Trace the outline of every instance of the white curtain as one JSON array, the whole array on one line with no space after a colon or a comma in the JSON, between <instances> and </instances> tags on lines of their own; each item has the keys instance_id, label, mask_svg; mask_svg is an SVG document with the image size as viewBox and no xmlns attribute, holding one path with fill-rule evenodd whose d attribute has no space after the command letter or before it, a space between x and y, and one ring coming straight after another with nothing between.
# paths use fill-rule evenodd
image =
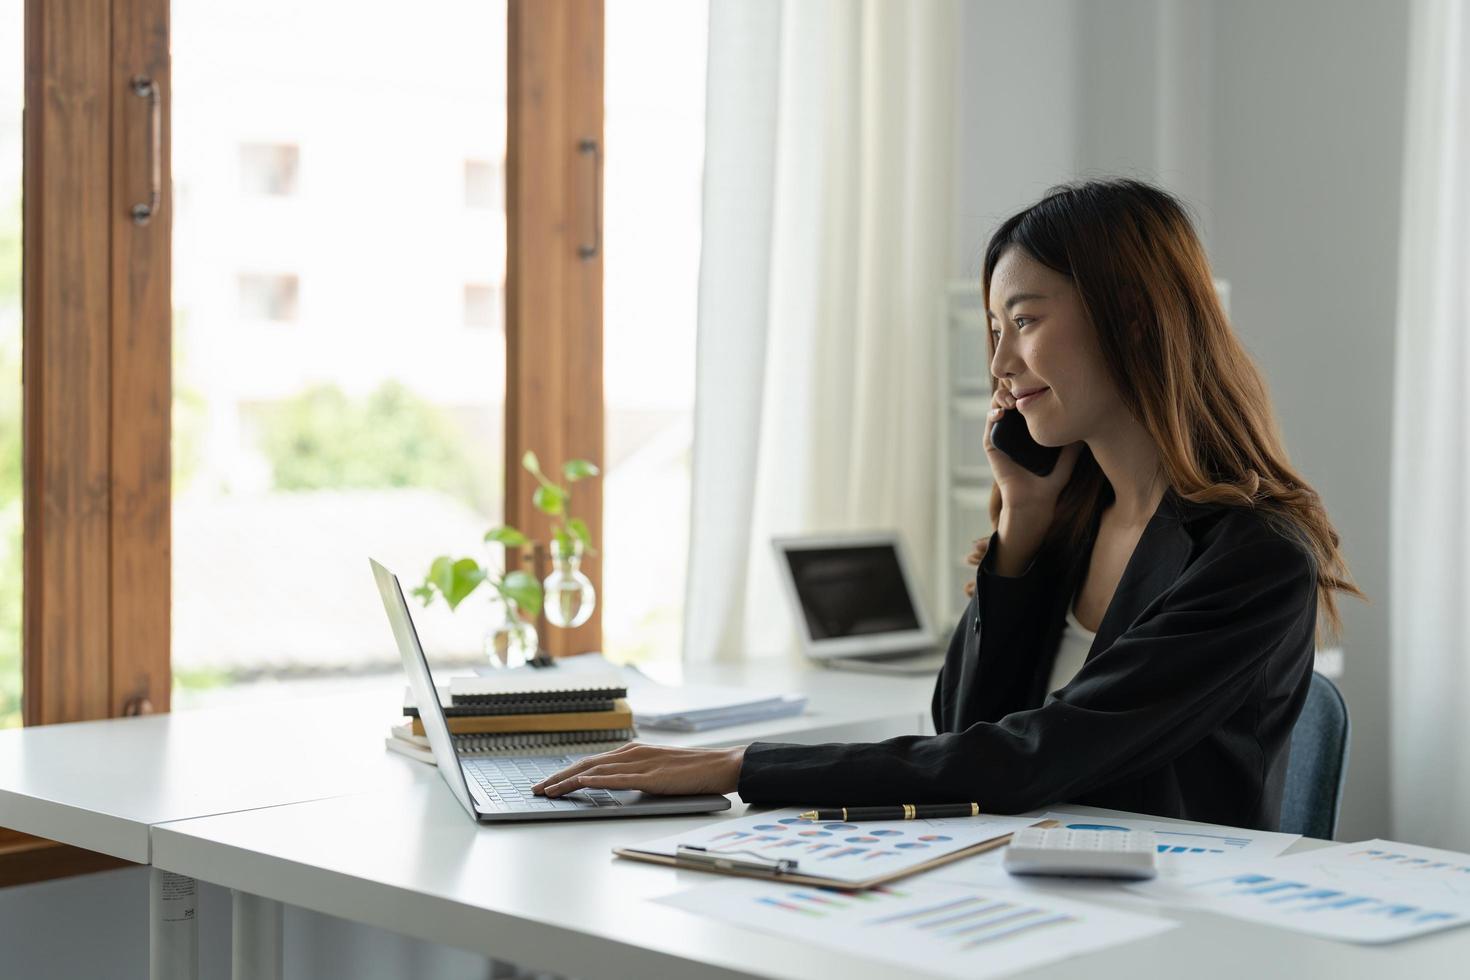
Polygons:
<instances>
[{"instance_id":1,"label":"white curtain","mask_svg":"<svg viewBox=\"0 0 1470 980\"><path fill-rule=\"evenodd\" d=\"M934 431L938 306L946 273L955 13L952 0L901 3L878 0L711 0L690 554L684 629L685 661L704 662L790 650L795 631L778 587L770 537L801 531L893 527L901 531L928 597L936 508Z\"/></svg>"},{"instance_id":2,"label":"white curtain","mask_svg":"<svg viewBox=\"0 0 1470 980\"><path fill-rule=\"evenodd\" d=\"M1394 835L1400 839L1470 851L1470 643L1470 398L1465 394L1470 373L1470 16L1463 0L1416 0L1412 20L1395 377L1391 515L1392 802Z\"/></svg>"}]
</instances>

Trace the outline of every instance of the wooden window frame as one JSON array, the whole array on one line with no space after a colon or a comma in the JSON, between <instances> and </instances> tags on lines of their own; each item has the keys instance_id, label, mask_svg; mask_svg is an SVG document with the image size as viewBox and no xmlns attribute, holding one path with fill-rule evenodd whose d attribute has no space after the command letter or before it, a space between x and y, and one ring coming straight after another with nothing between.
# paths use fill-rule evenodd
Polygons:
<instances>
[{"instance_id":1,"label":"wooden window frame","mask_svg":"<svg viewBox=\"0 0 1470 980\"><path fill-rule=\"evenodd\" d=\"M23 213L24 722L35 725L165 711L170 708L172 318L169 0L26 0ZM578 253L600 226L604 0L508 0L508 22L505 520L544 540L550 524L530 506L529 478L518 462L528 448L550 463L577 456L603 464L602 258ZM125 862L0 828L0 886L116 867ZM555 655L600 649L600 611L583 627L545 637ZM576 511L601 540L601 480L577 484ZM148 197L154 149L161 180L161 209L145 225L133 222L132 205ZM161 90L158 143L153 146L148 102L130 84L139 75L153 79ZM582 567L600 587L600 564L593 555ZM580 148L587 139L600 149L590 157Z\"/></svg>"},{"instance_id":2,"label":"wooden window frame","mask_svg":"<svg viewBox=\"0 0 1470 980\"><path fill-rule=\"evenodd\" d=\"M505 521L539 540L548 540L551 521L530 504L535 481L520 465L525 450L533 450L547 468L572 458L588 458L605 470L602 319L603 311L600 193L603 135L604 0L510 0L508 39L506 346ZM541 642L554 656L601 650L601 601L586 624L573 630L547 630ZM593 541L602 541L602 479L576 483L573 511L587 522ZM601 563L596 555L587 555L581 567L601 593Z\"/></svg>"},{"instance_id":3,"label":"wooden window frame","mask_svg":"<svg viewBox=\"0 0 1470 980\"><path fill-rule=\"evenodd\" d=\"M23 193L23 313L24 513L23 716L28 726L165 710L169 708L171 315L170 274L168 0L110 0L100 3L27 1L25 9L26 98ZM130 208L150 194L151 117L148 100L133 94L130 82L136 76L151 78L162 90L157 148L163 206L145 225L134 222Z\"/></svg>"}]
</instances>

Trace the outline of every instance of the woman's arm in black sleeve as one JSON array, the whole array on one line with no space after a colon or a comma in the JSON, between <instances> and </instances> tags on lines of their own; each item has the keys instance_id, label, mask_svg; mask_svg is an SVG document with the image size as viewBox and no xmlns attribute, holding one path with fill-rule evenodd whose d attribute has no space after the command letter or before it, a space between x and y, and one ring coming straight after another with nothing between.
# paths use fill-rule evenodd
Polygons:
<instances>
[{"instance_id":1,"label":"woman's arm in black sleeve","mask_svg":"<svg viewBox=\"0 0 1470 980\"><path fill-rule=\"evenodd\" d=\"M1054 567L1040 551L1020 576L999 576L994 569L999 531L994 533L976 574L976 591L951 640L945 662L936 683L931 709L935 732L953 731L957 727L958 703L962 692L967 699L966 715L971 719L997 720L1024 702L1040 651L1045 624L1044 611L1053 586ZM977 655L967 664L965 651L973 633L978 641Z\"/></svg>"},{"instance_id":2,"label":"woman's arm in black sleeve","mask_svg":"<svg viewBox=\"0 0 1470 980\"><path fill-rule=\"evenodd\" d=\"M960 732L894 738L878 743L807 746L755 743L746 750L737 790L747 802L850 805L866 803L978 801L989 813L1021 812L1082 795L1095 786L1134 777L1171 760L1199 741L1244 703L1259 672L1285 642L1296 648L1315 623L1316 580L1310 557L1285 539L1275 537L1241 545L1214 557L1202 557L1150 618L1139 623L1087 663L1067 686L1041 708L1012 713L994 723L981 721Z\"/></svg>"},{"instance_id":3,"label":"woman's arm in black sleeve","mask_svg":"<svg viewBox=\"0 0 1470 980\"><path fill-rule=\"evenodd\" d=\"M973 601L960 619L953 633L946 652L945 661L937 675L931 703L931 717L935 732L946 731L945 717L947 700L952 704L952 698L947 693L947 677L954 677L958 675L963 654L964 643L972 616Z\"/></svg>"},{"instance_id":4,"label":"woman's arm in black sleeve","mask_svg":"<svg viewBox=\"0 0 1470 980\"><path fill-rule=\"evenodd\" d=\"M956 679L964 684L953 693L963 691L968 700L966 720L996 721L1027 702L1046 631L1046 610L1059 584L1060 569L1046 548L1039 550L1023 573L1016 576L1001 576L996 570L999 536L996 530L977 572L976 602L972 608L979 621L970 625L978 634L978 648L975 660L976 676ZM958 726L952 723L935 731L953 730Z\"/></svg>"}]
</instances>

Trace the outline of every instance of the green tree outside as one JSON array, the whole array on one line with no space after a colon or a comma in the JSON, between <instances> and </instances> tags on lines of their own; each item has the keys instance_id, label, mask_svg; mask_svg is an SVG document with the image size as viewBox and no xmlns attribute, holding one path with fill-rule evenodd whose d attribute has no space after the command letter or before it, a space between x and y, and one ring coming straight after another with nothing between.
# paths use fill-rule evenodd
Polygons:
<instances>
[{"instance_id":1,"label":"green tree outside","mask_svg":"<svg viewBox=\"0 0 1470 980\"><path fill-rule=\"evenodd\" d=\"M316 385L297 396L259 411L258 445L272 466L274 489L289 491L407 487L427 487L442 490L485 512L494 502L490 495L496 479L495 465L477 461L455 420L396 381L384 382L364 400L352 400L333 384Z\"/></svg>"}]
</instances>

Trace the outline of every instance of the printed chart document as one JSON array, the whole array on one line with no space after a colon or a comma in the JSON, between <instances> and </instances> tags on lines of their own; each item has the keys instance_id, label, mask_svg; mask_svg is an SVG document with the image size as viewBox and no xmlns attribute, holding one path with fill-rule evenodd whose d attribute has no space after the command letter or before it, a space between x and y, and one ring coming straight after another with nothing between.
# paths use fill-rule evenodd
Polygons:
<instances>
[{"instance_id":1,"label":"printed chart document","mask_svg":"<svg viewBox=\"0 0 1470 980\"><path fill-rule=\"evenodd\" d=\"M784 858L797 861L797 874L822 878L837 884L853 884L903 872L941 857L1019 830L1036 822L1034 817L988 816L851 823L800 819L801 810L792 808L724 820L697 829L630 846L629 851L673 857L681 844L746 857L773 861Z\"/></svg>"},{"instance_id":2,"label":"printed chart document","mask_svg":"<svg viewBox=\"0 0 1470 980\"><path fill-rule=\"evenodd\" d=\"M1271 861L1235 867L1224 873L1131 885L1127 888L1165 902L1174 902L1331 939L1361 943L1386 943L1470 923L1470 855L1376 840L1298 853Z\"/></svg>"},{"instance_id":3,"label":"printed chart document","mask_svg":"<svg viewBox=\"0 0 1470 980\"><path fill-rule=\"evenodd\" d=\"M1201 861L1222 859L1253 860L1276 857L1301 837L1299 835L1204 824L1183 824L1145 819L1081 816L1060 811L1047 812L1045 819L1055 819L1065 828L1079 830L1119 830L1152 832L1158 854L1156 861L1160 876L1169 877L1197 873Z\"/></svg>"},{"instance_id":4,"label":"printed chart document","mask_svg":"<svg viewBox=\"0 0 1470 980\"><path fill-rule=\"evenodd\" d=\"M1422 901L1456 903L1463 908L1470 905L1470 855L1427 847L1376 839L1364 842L1343 844L1295 854L1281 859L1277 866L1329 880L1344 888L1370 889L1378 885L1407 886Z\"/></svg>"},{"instance_id":5,"label":"printed chart document","mask_svg":"<svg viewBox=\"0 0 1470 980\"><path fill-rule=\"evenodd\" d=\"M935 880L926 874L889 886L853 893L743 879L721 880L658 899L662 903L698 914L859 956L937 975L971 980L1004 975L1162 933L1178 924L1168 920L1090 905L1052 896L1039 896L1001 888L982 889Z\"/></svg>"},{"instance_id":6,"label":"printed chart document","mask_svg":"<svg viewBox=\"0 0 1470 980\"><path fill-rule=\"evenodd\" d=\"M1242 867L1241 860L1261 861L1274 859L1299 836L1206 824L1183 824L1139 818L1101 817L1057 810L1046 813L1043 819L1056 820L1062 827L1079 830L1130 830L1154 832L1159 879L1138 885L1102 878L1012 875L1003 867L1003 848L967 857L932 871L934 878L979 887L1009 887L1042 895L1055 895L1078 900L1103 902L1166 914L1170 903L1180 900L1174 892L1157 888L1157 882L1199 877L1204 874Z\"/></svg>"}]
</instances>

